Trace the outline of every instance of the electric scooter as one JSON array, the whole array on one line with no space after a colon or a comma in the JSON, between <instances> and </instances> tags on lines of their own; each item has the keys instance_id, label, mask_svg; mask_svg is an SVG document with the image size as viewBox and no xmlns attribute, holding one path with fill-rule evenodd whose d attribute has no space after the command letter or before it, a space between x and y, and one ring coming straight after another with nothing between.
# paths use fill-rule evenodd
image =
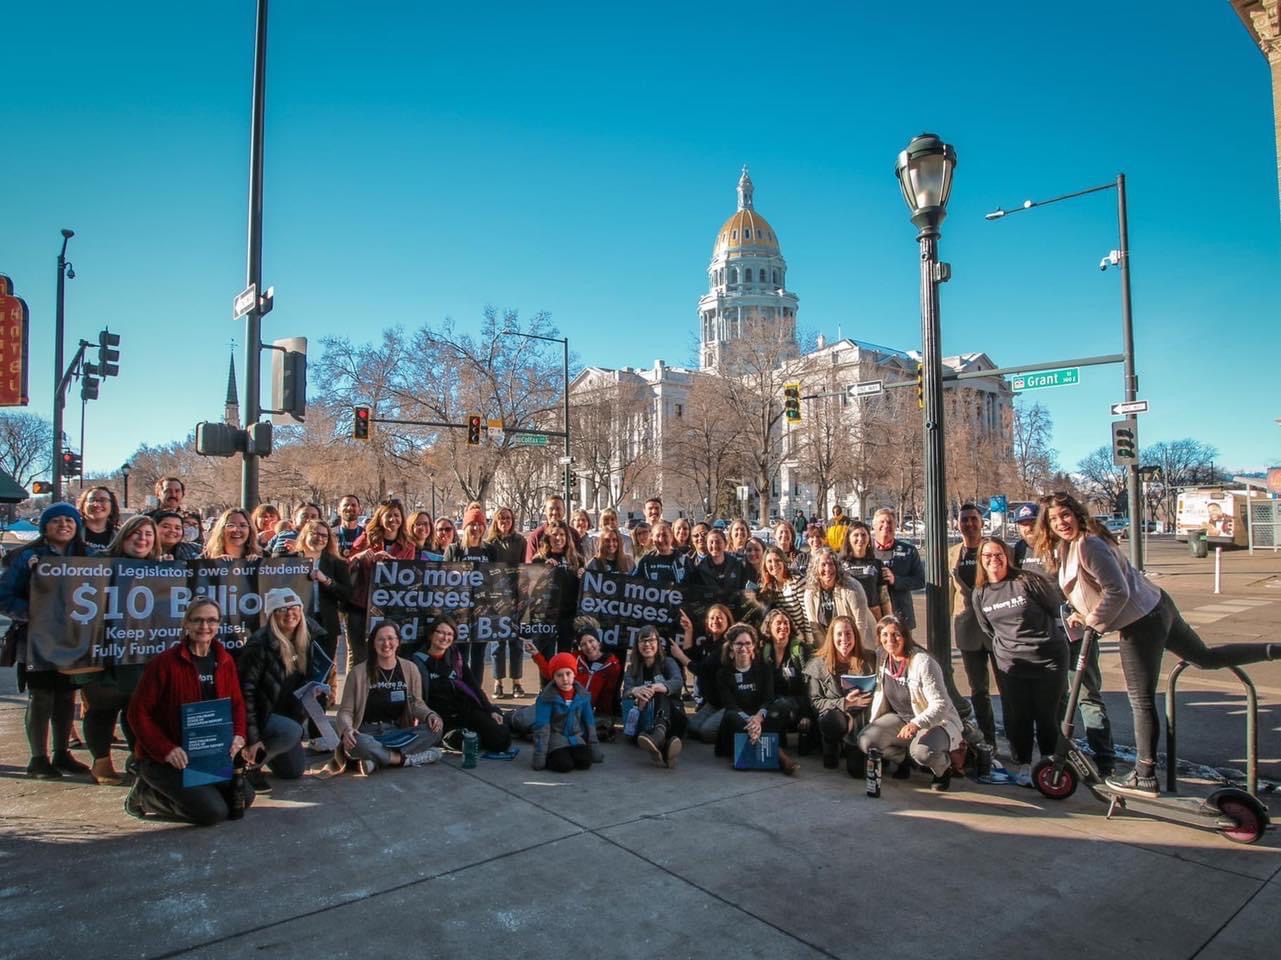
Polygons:
<instances>
[{"instance_id":1,"label":"electric scooter","mask_svg":"<svg viewBox=\"0 0 1281 960\"><path fill-rule=\"evenodd\" d=\"M1078 748L1073 738L1074 720L1086 668L1093 645L1098 642L1098 634L1086 627L1054 755L1041 760L1033 769L1033 783L1043 796L1053 800L1067 799L1082 782L1098 800L1109 803L1108 820L1119 810L1127 810L1194 827L1218 832L1230 841L1246 844L1257 842L1272 825L1267 806L1251 792L1235 787L1220 787L1205 798L1149 797L1112 788L1099 772L1091 757ZM1171 685L1167 692L1167 711L1169 719L1169 791L1173 794L1175 777L1173 751L1173 682L1188 664L1180 663L1171 676ZM1249 784L1253 788L1257 781L1257 741L1251 736L1248 745ZM1257 710L1253 686L1240 668L1230 668L1245 683L1249 697L1249 714L1252 718ZM1251 732L1257 725L1250 723Z\"/></svg>"}]
</instances>

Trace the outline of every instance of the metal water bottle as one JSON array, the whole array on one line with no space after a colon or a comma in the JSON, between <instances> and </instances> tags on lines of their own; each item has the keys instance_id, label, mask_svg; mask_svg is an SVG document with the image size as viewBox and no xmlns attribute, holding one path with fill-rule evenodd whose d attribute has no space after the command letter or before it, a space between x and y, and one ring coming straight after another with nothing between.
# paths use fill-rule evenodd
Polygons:
<instances>
[{"instance_id":1,"label":"metal water bottle","mask_svg":"<svg viewBox=\"0 0 1281 960\"><path fill-rule=\"evenodd\" d=\"M874 748L867 751L866 758L866 793L868 797L879 798L881 794L882 764L882 754L880 750Z\"/></svg>"},{"instance_id":2,"label":"metal water bottle","mask_svg":"<svg viewBox=\"0 0 1281 960\"><path fill-rule=\"evenodd\" d=\"M985 741L977 745L976 750L976 768L975 772L976 778L990 777L992 773L994 749L992 745Z\"/></svg>"},{"instance_id":3,"label":"metal water bottle","mask_svg":"<svg viewBox=\"0 0 1281 960\"><path fill-rule=\"evenodd\" d=\"M462 736L463 768L476 768L478 759L479 747L478 736L476 732L469 730L464 730Z\"/></svg>"}]
</instances>

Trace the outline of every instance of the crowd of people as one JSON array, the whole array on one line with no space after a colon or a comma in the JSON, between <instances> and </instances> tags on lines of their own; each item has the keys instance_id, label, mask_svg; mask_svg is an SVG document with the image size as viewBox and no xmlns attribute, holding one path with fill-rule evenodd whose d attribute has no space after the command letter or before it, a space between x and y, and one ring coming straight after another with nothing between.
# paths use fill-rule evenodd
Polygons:
<instances>
[{"instance_id":1,"label":"crowd of people","mask_svg":"<svg viewBox=\"0 0 1281 960\"><path fill-rule=\"evenodd\" d=\"M861 779L871 752L902 778L924 769L934 790L946 790L973 748L997 747L990 681L995 681L1017 782L1030 787L1034 746L1045 757L1053 751L1082 628L1117 632L1138 742L1135 768L1118 773L1096 652L1085 664L1081 708L1088 742L1101 771L1115 788L1155 796L1156 677L1165 648L1203 667L1281 658L1277 643L1205 647L1166 594L1129 565L1112 535L1067 494L1056 493L1019 510L1017 544L984 534L980 510L969 503L959 510L960 541L949 550L953 631L971 693L967 704L954 702L943 665L914 640L913 595L926 582L920 553L897 533L895 512L878 509L868 523L836 513L828 528L799 516L776 523L765 544L743 523L668 521L659 497L645 502L645 521L626 531L612 508L592 517L550 495L539 526L522 536L512 509L469 504L460 524L386 500L364 518L358 497L343 496L332 519L317 504L303 503L285 515L272 505L225 510L205 532L199 513L185 509L182 479L168 476L156 485L156 509L124 519L110 489L89 487L76 504L54 503L41 515L37 540L8 554L0 581L0 610L13 621L2 650L26 694L30 778L88 777L102 786L130 783L126 812L210 824L238 816L276 780L298 779L308 770L306 748L324 740L306 697L334 710L337 744L324 767L326 775L427 765L469 740L490 757L510 759L527 740L535 770L586 771L602 759L601 744L620 739L671 770L689 740L703 741L735 767L764 744L777 769L793 776L808 753ZM234 654L218 640L226 612L201 595L184 609L179 640L144 665L112 662L72 673L40 668L28 655L26 636L32 578L39 558L100 555L150 560L287 556L310 559L314 607L286 587L263 593L261 625ZM459 624L442 614L410 639L395 622L367 617L376 564L392 560L548 564L570 585L586 571L628 575L659 586L703 585L720 597L751 598L741 605L714 602L667 633L649 625L622 647L593 618L579 616L550 649L521 639L460 642ZM227 699L234 733L229 745L230 779L184 787L183 705ZM533 659L541 685L528 704L505 710L500 702L523 696L524 657ZM117 727L130 753L123 772L111 759ZM92 764L75 758L77 709Z\"/></svg>"}]
</instances>

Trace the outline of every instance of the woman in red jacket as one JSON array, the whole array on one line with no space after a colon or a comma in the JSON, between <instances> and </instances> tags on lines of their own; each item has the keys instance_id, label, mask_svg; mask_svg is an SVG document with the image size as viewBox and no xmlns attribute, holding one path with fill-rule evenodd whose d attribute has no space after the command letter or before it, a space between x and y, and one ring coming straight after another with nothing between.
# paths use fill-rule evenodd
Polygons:
<instances>
[{"instance_id":1,"label":"woman in red jacket","mask_svg":"<svg viewBox=\"0 0 1281 960\"><path fill-rule=\"evenodd\" d=\"M138 777L125 802L125 811L138 819L150 814L211 826L227 819L233 810L232 789L243 789L243 778L235 777L231 782L184 787L182 772L190 760L181 745L181 706L190 702L229 698L234 734L229 751L238 764L246 758L240 756L245 745L246 713L234 660L216 638L222 620L219 605L207 599L197 599L187 609L183 617L181 641L150 661L129 702L128 719L135 736ZM245 795L246 806L252 795Z\"/></svg>"}]
</instances>

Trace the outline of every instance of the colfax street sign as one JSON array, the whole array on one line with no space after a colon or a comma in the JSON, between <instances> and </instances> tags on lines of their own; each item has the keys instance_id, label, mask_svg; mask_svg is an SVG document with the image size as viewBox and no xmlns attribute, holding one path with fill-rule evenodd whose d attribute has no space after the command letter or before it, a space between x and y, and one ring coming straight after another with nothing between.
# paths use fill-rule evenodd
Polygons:
<instances>
[{"instance_id":1,"label":"colfax street sign","mask_svg":"<svg viewBox=\"0 0 1281 960\"><path fill-rule=\"evenodd\" d=\"M1011 381L1012 390L1016 392L1031 389L1068 385L1074 385L1079 383L1079 367L1072 367L1055 370L1033 372L1015 375Z\"/></svg>"},{"instance_id":2,"label":"colfax street sign","mask_svg":"<svg viewBox=\"0 0 1281 960\"><path fill-rule=\"evenodd\" d=\"M882 380L876 380L850 384L847 390L848 396L853 397L870 396L877 395L883 392L884 388L884 384Z\"/></svg>"},{"instance_id":3,"label":"colfax street sign","mask_svg":"<svg viewBox=\"0 0 1281 960\"><path fill-rule=\"evenodd\" d=\"M520 434L516 434L513 439L513 445L547 446L549 438L543 435Z\"/></svg>"},{"instance_id":4,"label":"colfax street sign","mask_svg":"<svg viewBox=\"0 0 1281 960\"><path fill-rule=\"evenodd\" d=\"M1137 401L1119 402L1111 405L1111 413L1114 415L1126 415L1147 412L1149 408L1148 401Z\"/></svg>"},{"instance_id":5,"label":"colfax street sign","mask_svg":"<svg viewBox=\"0 0 1281 960\"><path fill-rule=\"evenodd\" d=\"M249 313L255 304L257 299L257 292L255 284L250 284L247 288L235 297L233 301L233 319L237 319Z\"/></svg>"}]
</instances>

